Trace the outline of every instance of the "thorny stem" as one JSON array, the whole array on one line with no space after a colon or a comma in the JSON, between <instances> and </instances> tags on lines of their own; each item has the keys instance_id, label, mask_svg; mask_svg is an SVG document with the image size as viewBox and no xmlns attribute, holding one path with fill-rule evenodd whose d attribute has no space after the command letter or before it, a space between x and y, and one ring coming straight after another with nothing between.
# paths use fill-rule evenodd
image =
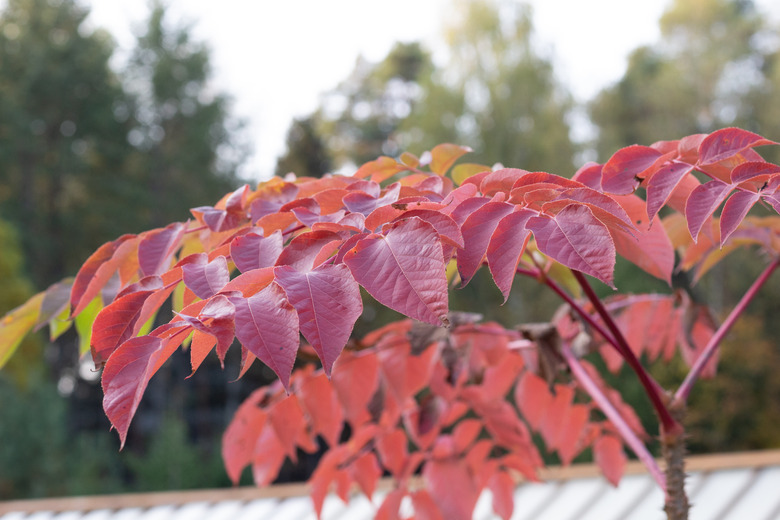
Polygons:
<instances>
[{"instance_id":1,"label":"thorny stem","mask_svg":"<svg viewBox=\"0 0 780 520\"><path fill-rule=\"evenodd\" d=\"M768 279L773 272L780 264L780 258L777 258L768 266L750 287L739 302L732 310L729 315L712 337L705 347L674 396L674 403L686 402L693 385L698 379L705 366L717 349L719 345L732 326Z\"/></svg>"},{"instance_id":2,"label":"thorny stem","mask_svg":"<svg viewBox=\"0 0 780 520\"><path fill-rule=\"evenodd\" d=\"M568 342L561 342L561 353L574 376L582 387L589 395L615 427L625 442L644 464L653 478L662 490L666 493L666 478L657 463L644 444L629 426L621 415L590 376L580 362L578 358L574 355Z\"/></svg>"},{"instance_id":3,"label":"thorny stem","mask_svg":"<svg viewBox=\"0 0 780 520\"><path fill-rule=\"evenodd\" d=\"M657 384L649 375L637 358L609 313L582 273L572 269L573 274L597 312L611 333L620 354L637 375L647 394L661 422L664 431L670 434L682 432L682 427L672 416L663 401Z\"/></svg>"}]
</instances>

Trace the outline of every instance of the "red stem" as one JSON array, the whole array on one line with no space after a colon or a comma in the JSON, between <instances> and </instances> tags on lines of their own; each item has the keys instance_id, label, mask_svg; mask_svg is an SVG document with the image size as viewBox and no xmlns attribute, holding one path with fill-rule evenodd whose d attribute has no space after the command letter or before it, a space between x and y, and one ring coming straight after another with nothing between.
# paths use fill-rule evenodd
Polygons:
<instances>
[{"instance_id":1,"label":"red stem","mask_svg":"<svg viewBox=\"0 0 780 520\"><path fill-rule=\"evenodd\" d=\"M561 352L572 373L580 385L589 395L615 427L624 441L644 465L662 490L666 493L666 477L644 444L630 427L587 372L578 359L572 352L568 342L562 342Z\"/></svg>"},{"instance_id":2,"label":"red stem","mask_svg":"<svg viewBox=\"0 0 780 520\"><path fill-rule=\"evenodd\" d=\"M766 282L773 272L780 264L780 258L777 258L764 270L743 296L739 302L732 310L727 318L717 330L705 347L702 353L698 358L674 396L674 401L677 402L681 401L685 402L688 398L693 385L699 378L704 367L716 351L720 343L736 321L761 288Z\"/></svg>"},{"instance_id":3,"label":"red stem","mask_svg":"<svg viewBox=\"0 0 780 520\"><path fill-rule=\"evenodd\" d=\"M664 432L671 434L682 432L682 427L671 415L660 394L658 384L651 377L637 358L609 313L582 273L572 269L573 274L597 312L611 333L620 354L637 375L660 419Z\"/></svg>"}]
</instances>

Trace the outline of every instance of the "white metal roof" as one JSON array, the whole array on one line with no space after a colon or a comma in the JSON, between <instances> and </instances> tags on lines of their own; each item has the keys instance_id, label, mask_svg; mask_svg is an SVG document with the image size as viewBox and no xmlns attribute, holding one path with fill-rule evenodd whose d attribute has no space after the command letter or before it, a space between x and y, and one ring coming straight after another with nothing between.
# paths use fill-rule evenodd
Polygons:
<instances>
[{"instance_id":1,"label":"white metal roof","mask_svg":"<svg viewBox=\"0 0 780 520\"><path fill-rule=\"evenodd\" d=\"M244 488L213 490L0 502L0 520L316 520L305 485L281 485L264 489ZM631 463L618 488L611 487L591 464L546 470L544 483L520 483L516 489L514 520L663 520L663 494L639 465ZM690 520L780 520L780 450L689 458L687 487L692 505ZM362 495L355 495L347 505L333 495L326 499L321 517L325 520L359 520L372 518L390 483L384 482L384 491L378 491L371 502ZM474 520L486 520L498 518L492 511L490 491L485 491L479 499L474 515Z\"/></svg>"}]
</instances>

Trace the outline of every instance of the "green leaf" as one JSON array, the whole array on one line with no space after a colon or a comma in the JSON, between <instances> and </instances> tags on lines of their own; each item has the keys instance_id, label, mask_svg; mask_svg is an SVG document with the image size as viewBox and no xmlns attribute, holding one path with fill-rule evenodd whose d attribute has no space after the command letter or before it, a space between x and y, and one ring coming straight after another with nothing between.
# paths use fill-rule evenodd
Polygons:
<instances>
[{"instance_id":1,"label":"green leaf","mask_svg":"<svg viewBox=\"0 0 780 520\"><path fill-rule=\"evenodd\" d=\"M42 302L44 298L44 293L42 292L34 296L25 303L6 314L0 321L0 368L2 368L14 352L23 339L32 329L35 326L39 316Z\"/></svg>"},{"instance_id":2,"label":"green leaf","mask_svg":"<svg viewBox=\"0 0 780 520\"><path fill-rule=\"evenodd\" d=\"M76 329L79 336L79 353L82 355L90 350L90 346L92 333L92 326L98 313L103 307L101 297L97 296L85 307L81 313L76 316L75 321Z\"/></svg>"},{"instance_id":3,"label":"green leaf","mask_svg":"<svg viewBox=\"0 0 780 520\"><path fill-rule=\"evenodd\" d=\"M50 341L54 341L71 328L73 322L70 318L70 310L69 306L65 306L58 315L55 316L48 322L50 334Z\"/></svg>"}]
</instances>

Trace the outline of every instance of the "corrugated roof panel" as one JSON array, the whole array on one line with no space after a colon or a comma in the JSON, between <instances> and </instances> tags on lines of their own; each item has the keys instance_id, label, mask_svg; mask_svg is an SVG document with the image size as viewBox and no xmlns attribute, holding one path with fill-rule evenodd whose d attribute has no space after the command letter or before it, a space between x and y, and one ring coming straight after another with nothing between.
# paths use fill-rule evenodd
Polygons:
<instances>
[{"instance_id":1,"label":"corrugated roof panel","mask_svg":"<svg viewBox=\"0 0 780 520\"><path fill-rule=\"evenodd\" d=\"M725 520L741 520L745 519L764 520L773 520L777 518L780 507L780 467L762 468L755 480L736 505L725 515Z\"/></svg>"},{"instance_id":2,"label":"corrugated roof panel","mask_svg":"<svg viewBox=\"0 0 780 520\"><path fill-rule=\"evenodd\" d=\"M537 520L564 520L570 518L578 518L582 515L586 508L597 495L606 491L607 482L600 478L591 478L587 479L578 479L565 482L555 495L554 499L549 500L546 507L534 518Z\"/></svg>"},{"instance_id":3,"label":"corrugated roof panel","mask_svg":"<svg viewBox=\"0 0 780 520\"><path fill-rule=\"evenodd\" d=\"M229 500L231 501L219 502L210 504L210 507L208 511L208 520L234 520L245 504L236 500Z\"/></svg>"},{"instance_id":4,"label":"corrugated roof panel","mask_svg":"<svg viewBox=\"0 0 780 520\"><path fill-rule=\"evenodd\" d=\"M530 483L524 484L516 490L514 496L515 508L512 516L512 520L534 520L536 513L544 508L561 484L556 482L547 482L545 483Z\"/></svg>"},{"instance_id":5,"label":"corrugated roof panel","mask_svg":"<svg viewBox=\"0 0 780 520\"><path fill-rule=\"evenodd\" d=\"M234 519L237 520L263 520L272 518L272 513L279 503L278 499L269 498L265 499L259 499L253 500L247 503L243 503L243 506L238 514Z\"/></svg>"},{"instance_id":6,"label":"corrugated roof panel","mask_svg":"<svg viewBox=\"0 0 780 520\"><path fill-rule=\"evenodd\" d=\"M607 486L607 488L578 520L622 520L626 518L629 510L648 495L656 485L649 475L628 475L621 480L618 487Z\"/></svg>"},{"instance_id":7,"label":"corrugated roof panel","mask_svg":"<svg viewBox=\"0 0 780 520\"><path fill-rule=\"evenodd\" d=\"M713 520L743 493L755 474L754 469L737 469L705 474L700 488L692 492L690 498L691 507L690 520Z\"/></svg>"},{"instance_id":8,"label":"corrugated roof panel","mask_svg":"<svg viewBox=\"0 0 780 520\"><path fill-rule=\"evenodd\" d=\"M315 520L315 514L305 485L291 485L262 490L239 489L54 499L0 503L0 520ZM646 473L630 474L641 470L631 467L618 488L611 487L596 473L597 469L575 468L548 472L546 483L522 483L515 490L515 520L663 520L663 494ZM694 470L686 483L693 506L691 512L691 520L780 520L780 451L691 458L690 465ZM360 520L373 517L388 491L379 491L371 501L361 495L355 495L347 506L335 496L327 496L323 509L323 520ZM478 499L474 520L493 520L497 518L492 509L492 494L488 490ZM402 513L412 514L411 501L407 498L402 503ZM393 483L386 481L382 485L386 489Z\"/></svg>"}]
</instances>

